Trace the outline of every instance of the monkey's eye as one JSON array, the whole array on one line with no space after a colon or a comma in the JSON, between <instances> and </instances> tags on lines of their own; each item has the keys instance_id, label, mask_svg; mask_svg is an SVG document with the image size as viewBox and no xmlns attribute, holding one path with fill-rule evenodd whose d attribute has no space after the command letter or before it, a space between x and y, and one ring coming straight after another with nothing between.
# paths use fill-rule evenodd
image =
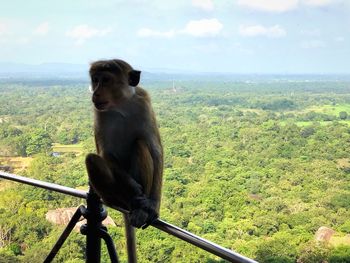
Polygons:
<instances>
[{"instance_id":1,"label":"monkey's eye","mask_svg":"<svg viewBox=\"0 0 350 263\"><path fill-rule=\"evenodd\" d=\"M91 79L93 84L97 84L99 81L100 80L96 77L92 77Z\"/></svg>"},{"instance_id":2,"label":"monkey's eye","mask_svg":"<svg viewBox=\"0 0 350 263\"><path fill-rule=\"evenodd\" d=\"M109 83L111 79L110 77L106 76L105 75L102 79L102 82L105 83Z\"/></svg>"}]
</instances>

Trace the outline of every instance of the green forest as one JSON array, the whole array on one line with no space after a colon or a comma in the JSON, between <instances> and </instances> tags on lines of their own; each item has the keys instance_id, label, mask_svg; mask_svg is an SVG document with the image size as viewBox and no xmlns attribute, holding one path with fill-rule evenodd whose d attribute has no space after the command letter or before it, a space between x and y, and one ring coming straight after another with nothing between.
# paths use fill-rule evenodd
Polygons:
<instances>
[{"instance_id":1,"label":"green forest","mask_svg":"<svg viewBox=\"0 0 350 263\"><path fill-rule=\"evenodd\" d=\"M147 80L141 85L150 93L158 121L165 153L165 164L161 211L162 219L227 248L263 263L314 263L328 262L333 263L350 262L350 81L331 80L267 80L245 81L216 78L203 80L186 78L182 80ZM87 176L84 163L85 154L95 151L92 126L93 114L87 82L78 80L6 80L2 79L0 85L0 168L14 173L79 189L87 189ZM42 262L65 227L53 224L45 218L49 210L79 206L84 200L57 193L0 179L0 262ZM137 248L139 262L226 262L221 259L152 227L137 231ZM74 230L54 261L72 263L84 262L85 237ZM117 210L107 209L116 226L108 226L122 263L127 260L122 216ZM327 238L315 238L320 227L329 229ZM109 262L107 249L103 245L102 262Z\"/></svg>"}]
</instances>

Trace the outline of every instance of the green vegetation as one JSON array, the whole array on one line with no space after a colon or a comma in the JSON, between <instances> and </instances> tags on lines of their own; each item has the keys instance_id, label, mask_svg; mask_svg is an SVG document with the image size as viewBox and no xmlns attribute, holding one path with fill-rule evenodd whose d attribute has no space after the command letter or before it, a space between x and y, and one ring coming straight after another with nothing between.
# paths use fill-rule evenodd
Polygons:
<instances>
[{"instance_id":1,"label":"green vegetation","mask_svg":"<svg viewBox=\"0 0 350 263\"><path fill-rule=\"evenodd\" d=\"M176 92L171 88L172 82L158 82L150 82L145 85L151 94L158 119L165 149L165 170L161 217L172 223L219 244L262 262L350 262L350 243L347 237L350 233L350 82L263 82L259 83L182 81ZM6 165L5 161L19 156L32 158L30 166L19 172L26 176L77 188L86 187L87 179L84 164L84 155L94 150L91 107L86 83L48 82L24 82L0 83L0 152L5 157L0 159L0 165ZM53 225L44 218L48 210L79 205L81 201L64 195L0 180L0 262L32 262L34 257L38 263L46 255L62 231L62 226ZM139 262L224 262L216 257L155 229L149 228L145 230L137 230ZM75 232L58 256L56 262L84 262L84 237ZM124 231L121 226L122 218L117 211L109 209L109 214L119 227L109 227L122 261L126 263ZM316 242L315 233L322 225L331 228L336 232L329 242ZM108 262L107 251L104 246L102 262ZM57 158L51 152L61 152Z\"/></svg>"}]
</instances>

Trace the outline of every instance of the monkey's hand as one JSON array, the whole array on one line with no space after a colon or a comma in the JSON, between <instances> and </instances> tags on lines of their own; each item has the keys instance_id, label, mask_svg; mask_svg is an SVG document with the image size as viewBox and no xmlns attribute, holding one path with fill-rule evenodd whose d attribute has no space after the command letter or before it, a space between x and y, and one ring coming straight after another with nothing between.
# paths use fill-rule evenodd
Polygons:
<instances>
[{"instance_id":1,"label":"monkey's hand","mask_svg":"<svg viewBox=\"0 0 350 263\"><path fill-rule=\"evenodd\" d=\"M132 208L130 212L130 222L133 226L138 228L142 227L144 229L150 225L153 221L157 219L159 215L158 214L152 201L148 198L144 196L139 197L135 198L132 202Z\"/></svg>"}]
</instances>

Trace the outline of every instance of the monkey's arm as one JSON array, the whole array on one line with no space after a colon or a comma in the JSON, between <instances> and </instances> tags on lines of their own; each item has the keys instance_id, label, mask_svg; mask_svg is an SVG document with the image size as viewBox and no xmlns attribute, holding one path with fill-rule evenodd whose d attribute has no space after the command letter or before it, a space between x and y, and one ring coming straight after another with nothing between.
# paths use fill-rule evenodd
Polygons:
<instances>
[{"instance_id":1,"label":"monkey's arm","mask_svg":"<svg viewBox=\"0 0 350 263\"><path fill-rule=\"evenodd\" d=\"M162 184L163 166L163 150L159 139L156 144L155 142L150 149L151 149L150 153L152 157L153 163L153 174L152 179L153 177L152 185L150 191L149 197L154 204L156 211L159 213L161 197Z\"/></svg>"},{"instance_id":2,"label":"monkey's arm","mask_svg":"<svg viewBox=\"0 0 350 263\"><path fill-rule=\"evenodd\" d=\"M136 140L136 150L134 151L135 157L133 158L134 162L132 164L131 171L132 177L142 185L145 196L151 200L154 205L155 210L158 212L160 203L162 182L163 162L162 149L160 144L153 142L147 142L144 140Z\"/></svg>"},{"instance_id":3,"label":"monkey's arm","mask_svg":"<svg viewBox=\"0 0 350 263\"><path fill-rule=\"evenodd\" d=\"M139 226L148 225L159 216L159 210L161 193L162 177L162 155L161 146L159 147L148 143L144 140L138 139L135 144L136 148L134 151L134 156L131 169L131 174L142 186L144 195L135 197L133 201L133 210L131 213L131 221L134 226ZM145 212L147 216L145 218Z\"/></svg>"}]
</instances>

